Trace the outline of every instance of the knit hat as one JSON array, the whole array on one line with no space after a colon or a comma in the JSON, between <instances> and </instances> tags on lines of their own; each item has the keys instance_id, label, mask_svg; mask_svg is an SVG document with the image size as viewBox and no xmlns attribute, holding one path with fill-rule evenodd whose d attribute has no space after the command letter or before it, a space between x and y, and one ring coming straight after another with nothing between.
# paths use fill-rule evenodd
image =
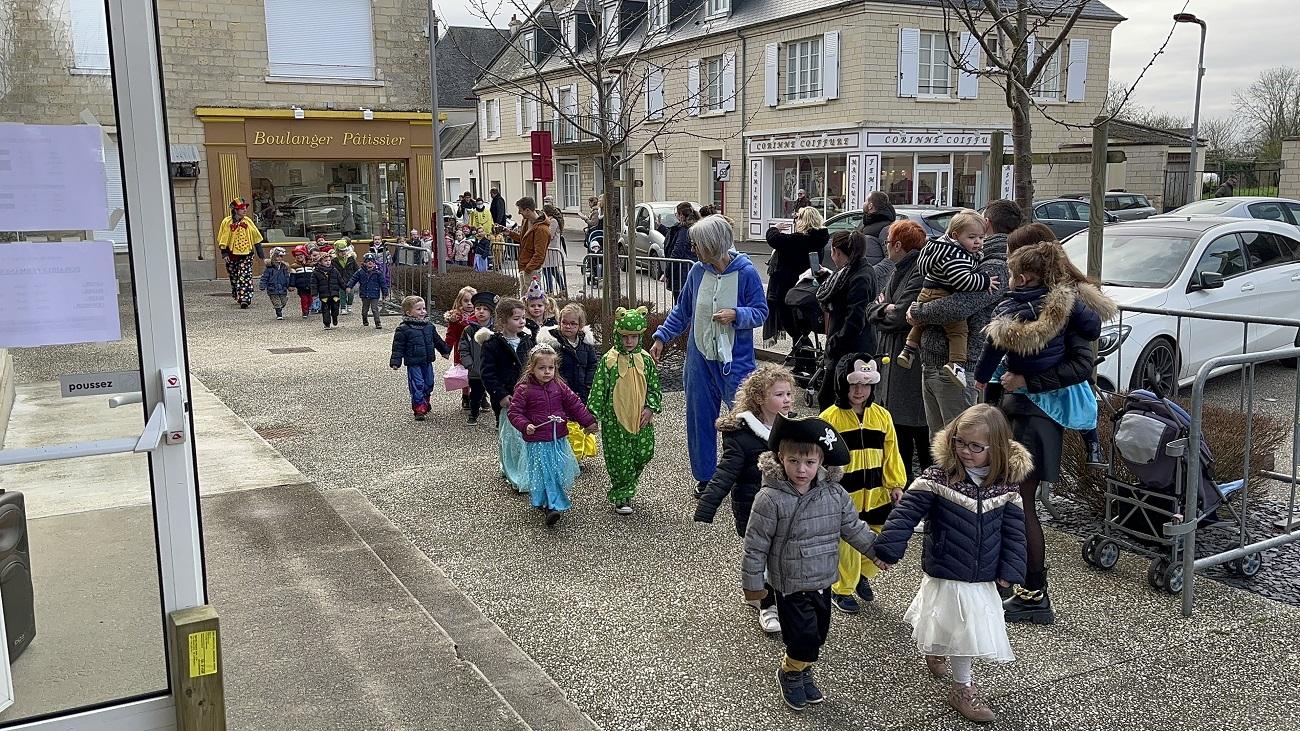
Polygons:
<instances>
[{"instance_id":1,"label":"knit hat","mask_svg":"<svg viewBox=\"0 0 1300 731\"><path fill-rule=\"evenodd\" d=\"M543 301L546 299L546 294L542 286L538 277L533 277L531 282L524 294L523 300L526 302Z\"/></svg>"},{"instance_id":2,"label":"knit hat","mask_svg":"<svg viewBox=\"0 0 1300 731\"><path fill-rule=\"evenodd\" d=\"M824 467L841 467L850 464L851 454L843 437L827 422L818 417L790 418L778 414L771 429L767 446L774 452L779 452L781 441L789 441L807 444L814 444L821 448L824 454Z\"/></svg>"},{"instance_id":3,"label":"knit hat","mask_svg":"<svg viewBox=\"0 0 1300 731\"><path fill-rule=\"evenodd\" d=\"M620 307L615 311L614 331L620 335L640 335L648 328L647 309L644 305L632 310Z\"/></svg>"},{"instance_id":4,"label":"knit hat","mask_svg":"<svg viewBox=\"0 0 1300 731\"><path fill-rule=\"evenodd\" d=\"M334 241L332 245L335 250L340 252L345 250L350 247L350 242L345 238Z\"/></svg>"},{"instance_id":5,"label":"knit hat","mask_svg":"<svg viewBox=\"0 0 1300 731\"><path fill-rule=\"evenodd\" d=\"M488 291L482 291L477 293L471 298L471 302L474 307L485 307L494 312L500 296L495 293Z\"/></svg>"},{"instance_id":6,"label":"knit hat","mask_svg":"<svg viewBox=\"0 0 1300 731\"><path fill-rule=\"evenodd\" d=\"M876 362L871 354L863 353L852 353L842 357L837 363L835 371L835 405L841 408L851 408L849 397L850 386L854 384L865 384L874 386L880 382L881 376ZM873 389L872 395L868 397L867 406L873 402L875 394Z\"/></svg>"}]
</instances>

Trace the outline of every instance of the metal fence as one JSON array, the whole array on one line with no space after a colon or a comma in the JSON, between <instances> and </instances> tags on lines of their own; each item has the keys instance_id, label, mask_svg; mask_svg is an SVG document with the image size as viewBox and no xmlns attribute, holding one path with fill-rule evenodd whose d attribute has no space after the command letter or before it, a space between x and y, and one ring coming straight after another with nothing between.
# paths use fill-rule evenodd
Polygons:
<instances>
[{"instance_id":1,"label":"metal fence","mask_svg":"<svg viewBox=\"0 0 1300 731\"><path fill-rule=\"evenodd\" d=\"M383 252L388 266L391 280L389 300L385 304L386 309L400 311L400 303L405 296L414 295L422 297L427 301L431 301L431 252L425 248L389 242L384 244Z\"/></svg>"},{"instance_id":2,"label":"metal fence","mask_svg":"<svg viewBox=\"0 0 1300 731\"><path fill-rule=\"evenodd\" d=\"M1281 162L1261 162L1253 160L1213 160L1206 163L1205 169L1189 173L1184 162L1180 168L1175 162L1172 168L1166 169L1162 211L1167 212L1186 204L1188 200L1188 175L1194 175L1194 184L1200 191L1200 198L1214 197L1218 188L1231 175L1238 179L1232 195L1245 196L1277 196L1279 191Z\"/></svg>"},{"instance_id":3,"label":"metal fence","mask_svg":"<svg viewBox=\"0 0 1300 731\"><path fill-rule=\"evenodd\" d=\"M628 256L620 254L618 276L622 277L620 292L634 301L647 304L653 312L667 313L674 306L676 293L670 287L685 281L686 275L695 262L690 260L636 255L635 262L637 273L634 279L635 291L627 292L627 278ZM600 298L603 294L604 254L589 254L583 259L581 295L585 298Z\"/></svg>"}]
</instances>

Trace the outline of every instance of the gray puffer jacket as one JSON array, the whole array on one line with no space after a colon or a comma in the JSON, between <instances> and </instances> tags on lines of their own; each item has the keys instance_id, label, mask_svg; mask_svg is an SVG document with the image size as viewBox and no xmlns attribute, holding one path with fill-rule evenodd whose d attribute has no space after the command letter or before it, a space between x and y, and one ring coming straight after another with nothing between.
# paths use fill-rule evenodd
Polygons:
<instances>
[{"instance_id":1,"label":"gray puffer jacket","mask_svg":"<svg viewBox=\"0 0 1300 731\"><path fill-rule=\"evenodd\" d=\"M743 566L743 588L749 592L764 589L766 570L767 582L781 594L828 589L838 576L838 551L841 538L865 554L876 538L865 522L861 520L848 495L840 485L842 470L838 468L820 470L808 492L801 495L788 480L772 452L765 452L759 459L763 486L754 501L745 535Z\"/></svg>"}]
</instances>

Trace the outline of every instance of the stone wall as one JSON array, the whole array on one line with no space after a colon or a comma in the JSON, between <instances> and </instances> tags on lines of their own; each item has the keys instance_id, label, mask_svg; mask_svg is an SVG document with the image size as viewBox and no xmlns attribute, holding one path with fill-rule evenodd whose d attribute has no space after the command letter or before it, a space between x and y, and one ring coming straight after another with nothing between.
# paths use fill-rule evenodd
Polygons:
<instances>
[{"instance_id":1,"label":"stone wall","mask_svg":"<svg viewBox=\"0 0 1300 731\"><path fill-rule=\"evenodd\" d=\"M1283 141L1281 155L1282 169L1281 169L1278 195L1285 198L1300 199L1300 138L1291 138Z\"/></svg>"}]
</instances>

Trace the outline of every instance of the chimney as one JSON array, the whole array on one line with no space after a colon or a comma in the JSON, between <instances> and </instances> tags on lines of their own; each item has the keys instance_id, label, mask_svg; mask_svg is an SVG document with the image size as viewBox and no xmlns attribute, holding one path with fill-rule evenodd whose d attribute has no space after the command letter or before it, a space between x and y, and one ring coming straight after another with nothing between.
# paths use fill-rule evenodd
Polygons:
<instances>
[{"instance_id":1,"label":"chimney","mask_svg":"<svg viewBox=\"0 0 1300 731\"><path fill-rule=\"evenodd\" d=\"M509 24L509 31L512 38L516 37L521 29L522 25L515 14L512 14Z\"/></svg>"}]
</instances>

